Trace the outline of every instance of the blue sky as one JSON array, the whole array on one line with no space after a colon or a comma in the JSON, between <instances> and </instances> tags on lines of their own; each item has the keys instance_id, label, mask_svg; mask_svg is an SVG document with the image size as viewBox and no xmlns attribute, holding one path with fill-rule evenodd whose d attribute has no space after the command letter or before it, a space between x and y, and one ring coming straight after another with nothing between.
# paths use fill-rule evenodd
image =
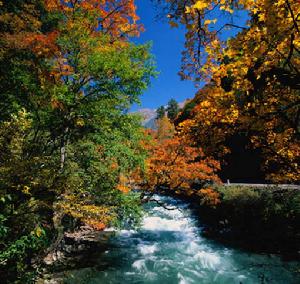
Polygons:
<instances>
[{"instance_id":1,"label":"blue sky","mask_svg":"<svg viewBox=\"0 0 300 284\"><path fill-rule=\"evenodd\" d=\"M162 105L166 105L171 98L175 98L178 102L182 102L188 98L193 98L197 90L192 81L182 81L178 74L181 63L181 53L184 48L185 32L183 27L177 28L171 28L166 20L156 20L157 12L151 0L136 0L137 12L141 20L139 21L145 26L145 31L135 42L139 43L152 42L152 53L154 54L157 64L157 69L160 73L157 78L152 80L152 84L149 88L141 97L141 106L134 106L133 110L141 108L156 108ZM248 17L246 11L235 11L234 16L227 14L216 12L211 16L218 19L217 25L221 26L225 23L235 22L243 27ZM225 39L236 34L239 30L224 31L222 38Z\"/></svg>"},{"instance_id":2,"label":"blue sky","mask_svg":"<svg viewBox=\"0 0 300 284\"><path fill-rule=\"evenodd\" d=\"M192 98L196 91L193 83L189 81L181 81L179 76L177 74L180 68L181 60L181 52L184 47L184 29L171 28L166 21L159 21L155 19L157 13L153 5L150 0L136 0L136 4L138 8L137 12L146 30L136 41L140 43L143 43L151 41L153 45L152 52L154 54L157 64L157 68L160 73L156 79L153 79L152 84L141 98L142 106L138 106L138 108L156 108L161 105L166 105L169 100L173 98L180 102L184 101L187 98Z\"/></svg>"}]
</instances>

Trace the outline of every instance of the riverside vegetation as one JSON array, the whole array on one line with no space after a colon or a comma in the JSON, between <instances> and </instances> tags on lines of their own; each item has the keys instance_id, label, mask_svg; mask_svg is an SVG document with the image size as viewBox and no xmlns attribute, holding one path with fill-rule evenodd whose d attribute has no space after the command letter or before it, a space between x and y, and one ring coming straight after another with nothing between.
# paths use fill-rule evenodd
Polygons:
<instances>
[{"instance_id":1,"label":"riverside vegetation","mask_svg":"<svg viewBox=\"0 0 300 284\"><path fill-rule=\"evenodd\" d=\"M248 236L251 243L275 242L273 247L260 247L269 251L298 251L300 206L298 190L221 187L221 179L235 150L232 141L243 136L245 149L256 152L260 177L271 182L299 183L300 131L299 71L300 57L299 24L300 6L297 0L256 1L248 0L154 1L167 16L172 27L184 25L187 31L181 76L186 79L206 80L206 84L176 117L161 115L156 132L146 131L140 125L140 118L129 112L130 106L139 100L139 95L146 89L156 72L149 45L135 45L130 39L144 30L138 22L134 0L64 0L1 0L0 95L0 266L1 280L8 283L31 283L35 281L44 257L57 249L66 232L74 231L83 224L100 231L109 226L138 226L142 216L141 204L152 199L155 194L174 194L201 204L200 213L208 225L207 234L234 240ZM237 25L235 15L247 11L248 19L244 26ZM224 28L236 29L231 38L224 39ZM231 23L224 23L215 12L232 17ZM137 186L141 193L132 195L129 190Z\"/></svg>"}]
</instances>

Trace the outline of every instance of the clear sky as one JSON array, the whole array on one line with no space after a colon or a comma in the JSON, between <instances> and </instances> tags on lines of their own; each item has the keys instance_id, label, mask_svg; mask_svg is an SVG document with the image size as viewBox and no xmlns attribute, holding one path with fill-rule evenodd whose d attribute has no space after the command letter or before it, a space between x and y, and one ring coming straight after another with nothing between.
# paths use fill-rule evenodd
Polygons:
<instances>
[{"instance_id":1,"label":"clear sky","mask_svg":"<svg viewBox=\"0 0 300 284\"><path fill-rule=\"evenodd\" d=\"M137 12L140 18L140 22L144 25L145 31L139 38L134 40L137 43L153 42L152 52L155 57L157 64L157 69L160 73L157 78L153 79L151 85L141 98L141 106L134 106L133 110L144 108L156 108L162 105L166 105L171 98L175 98L178 102L182 102L188 98L193 98L197 90L192 81L182 81L178 74L181 63L181 53L184 49L185 32L183 27L177 28L171 28L166 19L162 20L157 20L157 12L151 0L136 0ZM217 26L221 27L226 23L234 23L244 27L248 18L247 11L235 11L234 15L228 14L219 11L214 11L212 18L218 18ZM241 30L238 29L232 30L223 30L222 40L234 35Z\"/></svg>"},{"instance_id":2,"label":"clear sky","mask_svg":"<svg viewBox=\"0 0 300 284\"><path fill-rule=\"evenodd\" d=\"M150 0L136 0L136 4L138 8L137 13L141 19L140 21L144 26L146 30L136 41L140 43L143 43L151 41L153 45L152 52L154 54L157 64L157 68L160 73L156 79L153 79L152 84L141 98L142 106L138 106L137 108L156 108L161 105L166 105L168 101L172 98L176 99L179 103L188 98L192 98L195 94L196 90L193 83L189 81L181 81L179 75L176 75L180 69L181 59L181 52L184 48L184 30L177 28L171 28L166 21L159 21L155 18L157 14L153 5Z\"/></svg>"}]
</instances>

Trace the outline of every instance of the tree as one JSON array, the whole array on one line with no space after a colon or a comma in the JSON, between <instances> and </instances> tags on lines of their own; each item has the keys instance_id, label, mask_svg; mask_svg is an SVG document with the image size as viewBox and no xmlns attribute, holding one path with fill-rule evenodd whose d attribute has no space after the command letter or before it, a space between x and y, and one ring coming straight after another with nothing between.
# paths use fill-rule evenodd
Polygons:
<instances>
[{"instance_id":1,"label":"tree","mask_svg":"<svg viewBox=\"0 0 300 284\"><path fill-rule=\"evenodd\" d=\"M101 229L110 224L120 224L135 216L139 217L139 200L123 193L119 186L123 175L128 175L136 168L143 167L146 152L141 143L144 135L139 118L127 113L131 104L138 101L138 97L147 86L153 73L154 68L148 45L135 45L129 41L129 37L137 35L143 29L137 22L134 1L54 1L2 1L0 58L3 84L1 88L1 96L0 149L0 175L1 179L0 192L1 207L0 224L0 270L4 280L26 282L25 276L27 271L32 271L31 262L33 257L56 249L63 236L64 230L72 230L83 222L96 229ZM28 274L28 282L32 282L33 274Z\"/></svg>"},{"instance_id":2,"label":"tree","mask_svg":"<svg viewBox=\"0 0 300 284\"><path fill-rule=\"evenodd\" d=\"M176 100L175 99L171 99L168 103L166 111L167 111L167 115L170 120L173 121L174 121L177 116L179 112L179 106Z\"/></svg>"},{"instance_id":3,"label":"tree","mask_svg":"<svg viewBox=\"0 0 300 284\"><path fill-rule=\"evenodd\" d=\"M210 157L205 155L201 148L190 144L186 137L175 131L174 126L166 116L158 121L159 126L157 131L150 133L153 139L144 143L146 149L148 149L148 157L146 161L146 166L144 171L140 170L135 172L132 176L132 180L142 188L142 192L143 202L150 200L154 193L168 193L179 194L183 196L194 196L205 203L215 207L219 202L219 196L212 188L212 184L218 184L220 181L217 175L220 165L218 161Z\"/></svg>"},{"instance_id":4,"label":"tree","mask_svg":"<svg viewBox=\"0 0 300 284\"><path fill-rule=\"evenodd\" d=\"M174 136L175 128L174 126L166 116L164 116L164 117L158 120L157 119L156 125L157 123L157 131L155 136L158 141L161 141L165 139L171 138Z\"/></svg>"},{"instance_id":5,"label":"tree","mask_svg":"<svg viewBox=\"0 0 300 284\"><path fill-rule=\"evenodd\" d=\"M188 117L179 123L177 127L178 131L184 136L186 140L201 146L206 155L211 156L219 160L223 158L225 154L229 154L229 150L225 143L226 139L234 134L238 128L239 111L234 104L231 104L235 99L228 95L225 100L225 94L224 90L212 85L208 85L198 92L194 99L195 104L190 112Z\"/></svg>"},{"instance_id":6,"label":"tree","mask_svg":"<svg viewBox=\"0 0 300 284\"><path fill-rule=\"evenodd\" d=\"M163 106L159 106L161 107L157 108L156 113L156 118L157 120L162 119L165 115L166 111L165 113L165 107Z\"/></svg>"},{"instance_id":7,"label":"tree","mask_svg":"<svg viewBox=\"0 0 300 284\"><path fill-rule=\"evenodd\" d=\"M271 55L263 58L259 57L270 66L278 67L278 61L287 59L286 65L292 67L290 79L290 83L295 86L297 65L297 43L299 35L297 21L295 21L299 13L299 9L297 1L283 0L273 1L267 0L262 2L258 2L250 0L242 1L239 0L235 1L227 0L223 1L211 0L184 1L180 0L173 1L163 0L156 0L159 4L163 5L171 24L177 21L184 24L187 28L186 41L186 46L187 50L184 53L184 63L182 71L188 77L195 73L199 75L207 75L213 71L206 63L216 66L223 61L223 57L216 58L229 46L232 48L237 41L242 43L241 37L247 40L261 41L264 32L266 37L262 42L263 47L256 48L255 55L264 54ZM221 15L219 16L238 15L240 11L248 11L251 17L248 23L241 24L239 19L232 17L232 21L223 23L216 16L216 9ZM232 29L232 34L239 36L233 38L229 45L226 42L227 38L223 36L224 30ZM244 45L245 49L249 51L249 56L244 57L249 59L253 66L256 56L250 56L250 49L251 53L255 47ZM276 35L283 35L277 37L272 46L271 38ZM276 53L276 46L281 48ZM281 70L277 70L278 78ZM280 13L283 17L277 18ZM267 26L267 30L262 28ZM229 58L233 55L229 53ZM218 72L223 72L221 68ZM240 46L236 50L240 50ZM272 53L275 57L271 57ZM240 68L244 67L240 64Z\"/></svg>"},{"instance_id":8,"label":"tree","mask_svg":"<svg viewBox=\"0 0 300 284\"><path fill-rule=\"evenodd\" d=\"M151 191L169 190L186 195L198 194L199 192L192 186L197 183L201 184L201 189L214 182L220 182L215 172L218 170L219 166L218 162L210 158L206 158L200 148L196 147L191 147L187 145L178 137L171 138L162 140L151 149L151 154L147 162L148 170L146 173L147 178L146 187Z\"/></svg>"},{"instance_id":9,"label":"tree","mask_svg":"<svg viewBox=\"0 0 300 284\"><path fill-rule=\"evenodd\" d=\"M278 182L299 182L299 132L300 128L299 81L299 26L296 20L300 13L298 1L283 0L271 1L228 1L182 1L177 1L157 1L165 6L171 26L176 22L184 24L187 29L186 38L186 49L183 53L183 62L181 72L182 77L198 81L203 80L219 89L210 103L213 110L217 109L217 113L224 113L230 107L233 114L237 114L235 127L243 131L249 131L252 147L257 147L261 149L264 155L264 162L262 166L267 174L268 179ZM246 11L250 18L246 23L241 23L233 16L238 15L242 11ZM232 21L225 22L216 16L216 10L221 15L233 15ZM217 122L212 124L222 134L223 117L219 117L219 128ZM232 38L227 38L223 31L231 30ZM198 111L202 112L203 108L198 107Z\"/></svg>"}]
</instances>

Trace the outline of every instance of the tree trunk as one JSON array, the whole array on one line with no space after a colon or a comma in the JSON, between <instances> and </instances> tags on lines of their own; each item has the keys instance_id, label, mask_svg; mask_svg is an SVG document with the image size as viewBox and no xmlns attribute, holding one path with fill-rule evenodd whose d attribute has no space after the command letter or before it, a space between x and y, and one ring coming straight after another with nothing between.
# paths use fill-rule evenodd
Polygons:
<instances>
[{"instance_id":1,"label":"tree trunk","mask_svg":"<svg viewBox=\"0 0 300 284\"><path fill-rule=\"evenodd\" d=\"M60 155L60 166L61 172L64 168L66 157L66 147L68 138L67 137L69 130L69 129L67 126L64 131L64 133L61 140Z\"/></svg>"}]
</instances>

